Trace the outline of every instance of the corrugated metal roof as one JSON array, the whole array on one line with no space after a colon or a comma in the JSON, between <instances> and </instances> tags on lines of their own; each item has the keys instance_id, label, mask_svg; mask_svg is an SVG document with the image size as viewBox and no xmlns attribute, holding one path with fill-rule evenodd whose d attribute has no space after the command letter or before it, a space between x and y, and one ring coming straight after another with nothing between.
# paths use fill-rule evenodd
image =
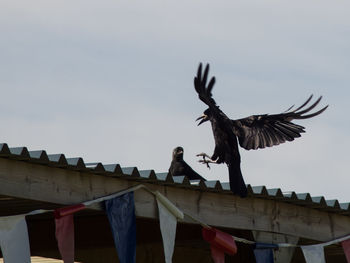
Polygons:
<instances>
[{"instance_id":1,"label":"corrugated metal roof","mask_svg":"<svg viewBox=\"0 0 350 263\"><path fill-rule=\"evenodd\" d=\"M85 163L82 157L66 158L64 154L47 154L45 150L30 151L25 147L19 147L9 148L5 142L0 145L0 158L6 158L18 160L55 167L91 173L93 175L100 175L120 178L142 182L167 185L178 187L190 188L195 190L207 191L230 194L229 183L224 183L217 181L190 180L184 176L179 176L173 177L165 173L157 173L153 170L140 170L136 167L122 167L118 164L103 164L99 162L91 163ZM342 214L350 216L350 203L339 203L338 200L327 200L322 196L312 196L308 193L284 192L279 188L268 189L264 186L255 186L247 185L248 191L248 196L276 200L291 203L316 209L331 212Z\"/></svg>"}]
</instances>

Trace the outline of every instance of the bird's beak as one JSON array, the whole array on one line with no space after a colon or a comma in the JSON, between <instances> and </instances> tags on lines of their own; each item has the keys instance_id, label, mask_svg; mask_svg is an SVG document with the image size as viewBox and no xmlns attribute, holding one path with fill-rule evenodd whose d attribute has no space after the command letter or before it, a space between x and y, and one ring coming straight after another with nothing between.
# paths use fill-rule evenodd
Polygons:
<instances>
[{"instance_id":1,"label":"bird's beak","mask_svg":"<svg viewBox=\"0 0 350 263\"><path fill-rule=\"evenodd\" d=\"M200 121L198 124L198 126L203 123L209 120L208 115L204 114L203 115L196 119L196 121L197 121L201 120Z\"/></svg>"}]
</instances>

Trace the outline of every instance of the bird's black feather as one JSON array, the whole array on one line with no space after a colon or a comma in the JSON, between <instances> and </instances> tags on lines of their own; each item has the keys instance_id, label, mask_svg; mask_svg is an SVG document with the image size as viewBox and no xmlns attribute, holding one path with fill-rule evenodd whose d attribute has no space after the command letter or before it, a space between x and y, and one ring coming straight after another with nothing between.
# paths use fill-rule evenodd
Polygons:
<instances>
[{"instance_id":1,"label":"bird's black feather","mask_svg":"<svg viewBox=\"0 0 350 263\"><path fill-rule=\"evenodd\" d=\"M200 124L210 119L212 127L215 143L215 148L211 159L217 163L225 162L229 170L230 185L232 192L243 197L247 196L247 190L240 169L240 157L238 144L246 150L269 147L283 143L287 141L292 141L296 138L300 137L304 131L304 127L291 122L293 119L304 119L313 117L320 114L327 109L328 105L321 109L311 114L307 114L318 105L322 97L319 97L311 106L304 108L312 99L312 95L300 106L292 111L293 106L289 108L286 112L271 115L267 114L259 115L254 115L241 119L231 120L220 110L212 96L212 90L215 83L215 77L212 77L207 86L209 70L209 63L206 66L202 77L202 63L198 68L197 75L194 79L195 90L198 94L200 100L204 102L209 108L205 111Z\"/></svg>"},{"instance_id":2,"label":"bird's black feather","mask_svg":"<svg viewBox=\"0 0 350 263\"><path fill-rule=\"evenodd\" d=\"M182 147L177 147L173 150L172 161L169 170L169 174L172 176L186 176L190 180L202 180L206 180L196 172L184 161L183 157L183 153L184 151Z\"/></svg>"}]
</instances>

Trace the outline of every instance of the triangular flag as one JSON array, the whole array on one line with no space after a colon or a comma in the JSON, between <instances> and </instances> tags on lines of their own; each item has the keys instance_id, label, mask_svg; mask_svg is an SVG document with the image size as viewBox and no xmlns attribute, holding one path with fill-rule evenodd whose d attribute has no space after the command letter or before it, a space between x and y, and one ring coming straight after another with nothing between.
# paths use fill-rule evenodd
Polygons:
<instances>
[{"instance_id":1,"label":"triangular flag","mask_svg":"<svg viewBox=\"0 0 350 263\"><path fill-rule=\"evenodd\" d=\"M71 214L59 218L55 218L56 232L56 237L58 244L59 251L64 262L65 263L73 263L74 261L74 229L73 214Z\"/></svg>"},{"instance_id":2,"label":"triangular flag","mask_svg":"<svg viewBox=\"0 0 350 263\"><path fill-rule=\"evenodd\" d=\"M204 240L210 243L211 247L211 249L212 257L215 263L223 263L225 258L224 252L230 255L234 255L237 251L237 247L234 240L233 236L214 228L202 228L202 235Z\"/></svg>"},{"instance_id":3,"label":"triangular flag","mask_svg":"<svg viewBox=\"0 0 350 263\"><path fill-rule=\"evenodd\" d=\"M341 242L344 252L346 256L347 262L349 263L350 261L350 239L346 240L342 242Z\"/></svg>"},{"instance_id":4,"label":"triangular flag","mask_svg":"<svg viewBox=\"0 0 350 263\"><path fill-rule=\"evenodd\" d=\"M25 215L19 215L15 216L1 217L0 220L0 245L4 260L4 262L15 263L30 263L30 250L28 232Z\"/></svg>"},{"instance_id":5,"label":"triangular flag","mask_svg":"<svg viewBox=\"0 0 350 263\"><path fill-rule=\"evenodd\" d=\"M214 245L224 252L230 255L233 255L237 253L237 248L236 244L232 235L223 232L217 229L213 228L202 228L202 235L204 240Z\"/></svg>"},{"instance_id":6,"label":"triangular flag","mask_svg":"<svg viewBox=\"0 0 350 263\"><path fill-rule=\"evenodd\" d=\"M117 250L120 263L131 263L136 261L136 220L135 216L134 195L133 191L125 194L115 198L105 201L105 206L108 218L112 229L115 245Z\"/></svg>"},{"instance_id":7,"label":"triangular flag","mask_svg":"<svg viewBox=\"0 0 350 263\"><path fill-rule=\"evenodd\" d=\"M163 241L164 252L165 256L165 262L167 263L171 263L174 250L175 239L177 223L177 219L175 215L157 198L156 198L158 206L159 213L160 227L161 232Z\"/></svg>"},{"instance_id":8,"label":"triangular flag","mask_svg":"<svg viewBox=\"0 0 350 263\"><path fill-rule=\"evenodd\" d=\"M256 263L272 263L274 262L274 258L272 249L254 249L254 253L256 261Z\"/></svg>"},{"instance_id":9,"label":"triangular flag","mask_svg":"<svg viewBox=\"0 0 350 263\"><path fill-rule=\"evenodd\" d=\"M215 263L224 263L225 261L225 254L222 250L218 248L214 245L211 244L210 246L212 258Z\"/></svg>"},{"instance_id":10,"label":"triangular flag","mask_svg":"<svg viewBox=\"0 0 350 263\"><path fill-rule=\"evenodd\" d=\"M85 209L85 206L82 204L75 205L61 208L54 210L56 230L56 237L58 244L59 251L64 262L65 263L74 263L74 223L73 214L78 211Z\"/></svg>"},{"instance_id":11,"label":"triangular flag","mask_svg":"<svg viewBox=\"0 0 350 263\"><path fill-rule=\"evenodd\" d=\"M274 262L274 258L273 249L279 248L278 247L278 245L274 244L261 243L257 242L254 246L254 252L255 258L257 263L272 263Z\"/></svg>"},{"instance_id":12,"label":"triangular flag","mask_svg":"<svg viewBox=\"0 0 350 263\"><path fill-rule=\"evenodd\" d=\"M163 195L159 192L157 190L155 193L157 200L157 202L161 202L162 203L164 207L166 207L169 212L173 214L176 218L181 219L181 220L184 219L184 213L179 209L168 199Z\"/></svg>"},{"instance_id":13,"label":"triangular flag","mask_svg":"<svg viewBox=\"0 0 350 263\"><path fill-rule=\"evenodd\" d=\"M307 263L325 263L324 250L323 245L310 245L308 246L301 246L305 259Z\"/></svg>"},{"instance_id":14,"label":"triangular flag","mask_svg":"<svg viewBox=\"0 0 350 263\"><path fill-rule=\"evenodd\" d=\"M87 207L83 204L76 204L78 205L73 205L60 208L54 210L54 214L55 218L59 218L64 216L74 214L74 213L82 210L86 208Z\"/></svg>"}]
</instances>

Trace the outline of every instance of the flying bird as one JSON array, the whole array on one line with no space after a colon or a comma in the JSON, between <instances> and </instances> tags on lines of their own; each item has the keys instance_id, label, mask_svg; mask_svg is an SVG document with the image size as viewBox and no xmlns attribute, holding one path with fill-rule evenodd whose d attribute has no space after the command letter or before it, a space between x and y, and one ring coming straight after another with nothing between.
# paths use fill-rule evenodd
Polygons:
<instances>
[{"instance_id":1,"label":"flying bird","mask_svg":"<svg viewBox=\"0 0 350 263\"><path fill-rule=\"evenodd\" d=\"M283 143L287 141L292 141L303 133L305 128L292 122L292 120L305 119L313 117L318 115L325 111L328 105L321 109L312 113L308 113L317 106L320 101L322 96L317 99L314 103L306 107L313 97L312 95L299 107L293 110L293 106L283 113L275 114L271 114L253 115L242 119L232 120L229 118L220 110L212 96L212 90L215 83L215 77L211 78L207 85L209 68L209 64L206 65L204 72L202 72L202 63L199 64L197 75L194 79L194 86L200 100L204 102L208 107L204 112L202 116L197 119L199 125L207 121L211 122L215 143L214 153L211 157L205 153L201 153L196 156L202 156L203 160L198 160L209 167L209 163L227 163L229 174L230 188L233 193L242 197L247 197L247 189L240 168L240 157L238 143L242 147L247 150L269 147Z\"/></svg>"},{"instance_id":2,"label":"flying bird","mask_svg":"<svg viewBox=\"0 0 350 263\"><path fill-rule=\"evenodd\" d=\"M172 176L178 176L183 175L187 176L189 180L198 180L203 179L205 182L205 179L197 173L185 162L183 158L184 152L183 148L179 146L174 149L172 155L172 161L169 170L169 174Z\"/></svg>"}]
</instances>

